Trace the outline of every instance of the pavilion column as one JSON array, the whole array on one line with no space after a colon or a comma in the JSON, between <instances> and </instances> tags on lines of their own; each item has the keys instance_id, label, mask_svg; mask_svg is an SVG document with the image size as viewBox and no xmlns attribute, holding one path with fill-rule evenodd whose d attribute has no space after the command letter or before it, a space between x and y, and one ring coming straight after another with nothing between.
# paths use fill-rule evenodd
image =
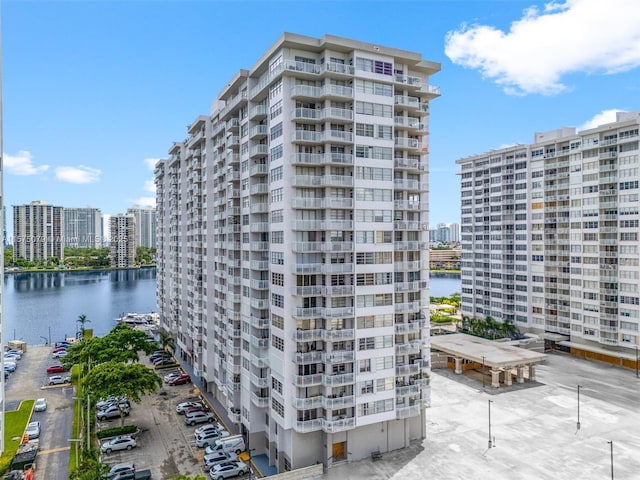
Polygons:
<instances>
[{"instance_id":1,"label":"pavilion column","mask_svg":"<svg viewBox=\"0 0 640 480\"><path fill-rule=\"evenodd\" d=\"M524 367L522 366L518 366L517 369L517 383L524 383Z\"/></svg>"},{"instance_id":2,"label":"pavilion column","mask_svg":"<svg viewBox=\"0 0 640 480\"><path fill-rule=\"evenodd\" d=\"M504 373L505 381L505 385L507 386L511 386L512 384L512 378L511 369L510 367L506 367Z\"/></svg>"},{"instance_id":3,"label":"pavilion column","mask_svg":"<svg viewBox=\"0 0 640 480\"><path fill-rule=\"evenodd\" d=\"M460 357L455 357L455 366L454 373L457 374L462 374L462 370L461 366L462 358Z\"/></svg>"},{"instance_id":4,"label":"pavilion column","mask_svg":"<svg viewBox=\"0 0 640 480\"><path fill-rule=\"evenodd\" d=\"M500 384L500 370L491 370L491 375L492 379L491 386L495 388L499 388Z\"/></svg>"},{"instance_id":5,"label":"pavilion column","mask_svg":"<svg viewBox=\"0 0 640 480\"><path fill-rule=\"evenodd\" d=\"M530 364L529 367L529 381L536 381L536 375L535 368L535 364Z\"/></svg>"}]
</instances>

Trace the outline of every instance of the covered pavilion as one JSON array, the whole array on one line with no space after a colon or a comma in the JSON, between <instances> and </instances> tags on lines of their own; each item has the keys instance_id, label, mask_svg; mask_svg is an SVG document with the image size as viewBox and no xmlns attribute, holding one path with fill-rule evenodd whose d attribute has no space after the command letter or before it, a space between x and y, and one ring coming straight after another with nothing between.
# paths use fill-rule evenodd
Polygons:
<instances>
[{"instance_id":1,"label":"covered pavilion","mask_svg":"<svg viewBox=\"0 0 640 480\"><path fill-rule=\"evenodd\" d=\"M431 336L430 341L432 350L437 350L453 358L455 374L462 374L465 365L488 367L491 374L491 387L499 388L502 374L505 387L513 384L512 371L516 370L516 382L525 383L524 369L528 367L528 381L535 381L535 365L546 358L546 354L466 334L458 333L449 335Z\"/></svg>"}]
</instances>

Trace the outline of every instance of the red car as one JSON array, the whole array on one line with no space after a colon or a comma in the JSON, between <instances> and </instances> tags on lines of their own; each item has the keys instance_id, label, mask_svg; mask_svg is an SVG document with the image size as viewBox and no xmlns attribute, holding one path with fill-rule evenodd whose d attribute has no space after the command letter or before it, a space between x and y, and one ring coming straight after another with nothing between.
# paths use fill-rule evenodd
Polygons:
<instances>
[{"instance_id":1,"label":"red car","mask_svg":"<svg viewBox=\"0 0 640 480\"><path fill-rule=\"evenodd\" d=\"M188 408L185 412L185 414L187 414L198 411L208 411L211 409L206 405L197 405L199 406L195 406Z\"/></svg>"},{"instance_id":2,"label":"red car","mask_svg":"<svg viewBox=\"0 0 640 480\"><path fill-rule=\"evenodd\" d=\"M53 365L51 366L50 366L46 369L47 373L62 373L66 371L67 369L65 366L61 365Z\"/></svg>"},{"instance_id":3,"label":"red car","mask_svg":"<svg viewBox=\"0 0 640 480\"><path fill-rule=\"evenodd\" d=\"M190 376L187 374L182 374L172 379L168 382L168 385L179 385L186 384L190 382Z\"/></svg>"},{"instance_id":4,"label":"red car","mask_svg":"<svg viewBox=\"0 0 640 480\"><path fill-rule=\"evenodd\" d=\"M55 348L52 352L52 354L61 353L61 352L65 352L67 351L66 348L65 348L59 347L61 348Z\"/></svg>"}]
</instances>

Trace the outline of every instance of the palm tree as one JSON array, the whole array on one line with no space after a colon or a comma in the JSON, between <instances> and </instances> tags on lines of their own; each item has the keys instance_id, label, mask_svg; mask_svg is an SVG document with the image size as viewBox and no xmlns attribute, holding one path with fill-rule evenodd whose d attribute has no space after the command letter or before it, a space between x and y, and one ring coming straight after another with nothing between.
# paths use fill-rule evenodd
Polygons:
<instances>
[{"instance_id":1,"label":"palm tree","mask_svg":"<svg viewBox=\"0 0 640 480\"><path fill-rule=\"evenodd\" d=\"M80 314L76 322L80 324L80 335L81 339L84 339L85 325L85 323L90 323L90 320L84 314Z\"/></svg>"},{"instance_id":2,"label":"palm tree","mask_svg":"<svg viewBox=\"0 0 640 480\"><path fill-rule=\"evenodd\" d=\"M175 340L170 334L165 331L160 331L159 334L159 341L160 345L163 350L166 350L167 346L173 353L175 350Z\"/></svg>"}]
</instances>

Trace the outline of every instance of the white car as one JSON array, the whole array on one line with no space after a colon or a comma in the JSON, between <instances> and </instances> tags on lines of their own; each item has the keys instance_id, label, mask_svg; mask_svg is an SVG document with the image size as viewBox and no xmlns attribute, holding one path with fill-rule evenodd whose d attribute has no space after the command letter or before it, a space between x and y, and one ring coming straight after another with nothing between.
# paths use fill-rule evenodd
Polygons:
<instances>
[{"instance_id":1,"label":"white car","mask_svg":"<svg viewBox=\"0 0 640 480\"><path fill-rule=\"evenodd\" d=\"M120 436L112 439L102 444L101 449L101 453L111 453L112 451L125 450L130 450L137 446L137 442L133 437L129 436Z\"/></svg>"},{"instance_id":2,"label":"white car","mask_svg":"<svg viewBox=\"0 0 640 480\"><path fill-rule=\"evenodd\" d=\"M29 423L25 432L25 433L28 437L29 441L30 440L39 438L40 434L40 422L38 421L34 421Z\"/></svg>"},{"instance_id":3,"label":"white car","mask_svg":"<svg viewBox=\"0 0 640 480\"><path fill-rule=\"evenodd\" d=\"M240 461L230 461L228 462L220 463L213 466L210 470L210 477L214 480L220 480L233 477L240 475L246 474L250 471L249 467L244 462Z\"/></svg>"},{"instance_id":4,"label":"white car","mask_svg":"<svg viewBox=\"0 0 640 480\"><path fill-rule=\"evenodd\" d=\"M22 350L14 349L10 350L9 350L5 353L8 354L15 355L19 361L21 359L23 354Z\"/></svg>"},{"instance_id":5,"label":"white car","mask_svg":"<svg viewBox=\"0 0 640 480\"><path fill-rule=\"evenodd\" d=\"M66 384L71 382L71 378L70 376L66 376L54 375L56 376L51 376L50 375L48 384L51 385L55 385Z\"/></svg>"},{"instance_id":6,"label":"white car","mask_svg":"<svg viewBox=\"0 0 640 480\"><path fill-rule=\"evenodd\" d=\"M203 465L206 470L209 470L216 464L236 460L237 460L237 455L232 452L214 452L204 456L203 461Z\"/></svg>"},{"instance_id":7,"label":"white car","mask_svg":"<svg viewBox=\"0 0 640 480\"><path fill-rule=\"evenodd\" d=\"M175 373L170 373L164 376L163 378L165 383L169 383L172 379L179 377L181 374L177 372L173 372Z\"/></svg>"},{"instance_id":8,"label":"white car","mask_svg":"<svg viewBox=\"0 0 640 480\"><path fill-rule=\"evenodd\" d=\"M60 351L53 354L52 353L52 358L61 358L67 355L69 353L66 351Z\"/></svg>"},{"instance_id":9,"label":"white car","mask_svg":"<svg viewBox=\"0 0 640 480\"><path fill-rule=\"evenodd\" d=\"M185 414L184 423L188 425L192 426L198 423L214 422L216 416L211 412L198 411L194 412Z\"/></svg>"},{"instance_id":10,"label":"white car","mask_svg":"<svg viewBox=\"0 0 640 480\"><path fill-rule=\"evenodd\" d=\"M39 412L46 411L47 409L47 403L46 398L38 398L35 402L34 406L34 410L35 412Z\"/></svg>"},{"instance_id":11,"label":"white car","mask_svg":"<svg viewBox=\"0 0 640 480\"><path fill-rule=\"evenodd\" d=\"M208 431L200 434L195 437L196 446L200 448L204 448L214 444L216 440L226 437L230 435L228 431L224 430L214 430L212 431Z\"/></svg>"},{"instance_id":12,"label":"white car","mask_svg":"<svg viewBox=\"0 0 640 480\"><path fill-rule=\"evenodd\" d=\"M186 401L181 403L176 406L176 412L180 414L185 414L188 409L194 407L201 407L203 403L199 402Z\"/></svg>"},{"instance_id":13,"label":"white car","mask_svg":"<svg viewBox=\"0 0 640 480\"><path fill-rule=\"evenodd\" d=\"M211 431L221 430L225 430L224 426L218 422L216 422L212 424L206 424L196 428L194 431L194 436L198 437L197 436L205 433Z\"/></svg>"}]
</instances>

